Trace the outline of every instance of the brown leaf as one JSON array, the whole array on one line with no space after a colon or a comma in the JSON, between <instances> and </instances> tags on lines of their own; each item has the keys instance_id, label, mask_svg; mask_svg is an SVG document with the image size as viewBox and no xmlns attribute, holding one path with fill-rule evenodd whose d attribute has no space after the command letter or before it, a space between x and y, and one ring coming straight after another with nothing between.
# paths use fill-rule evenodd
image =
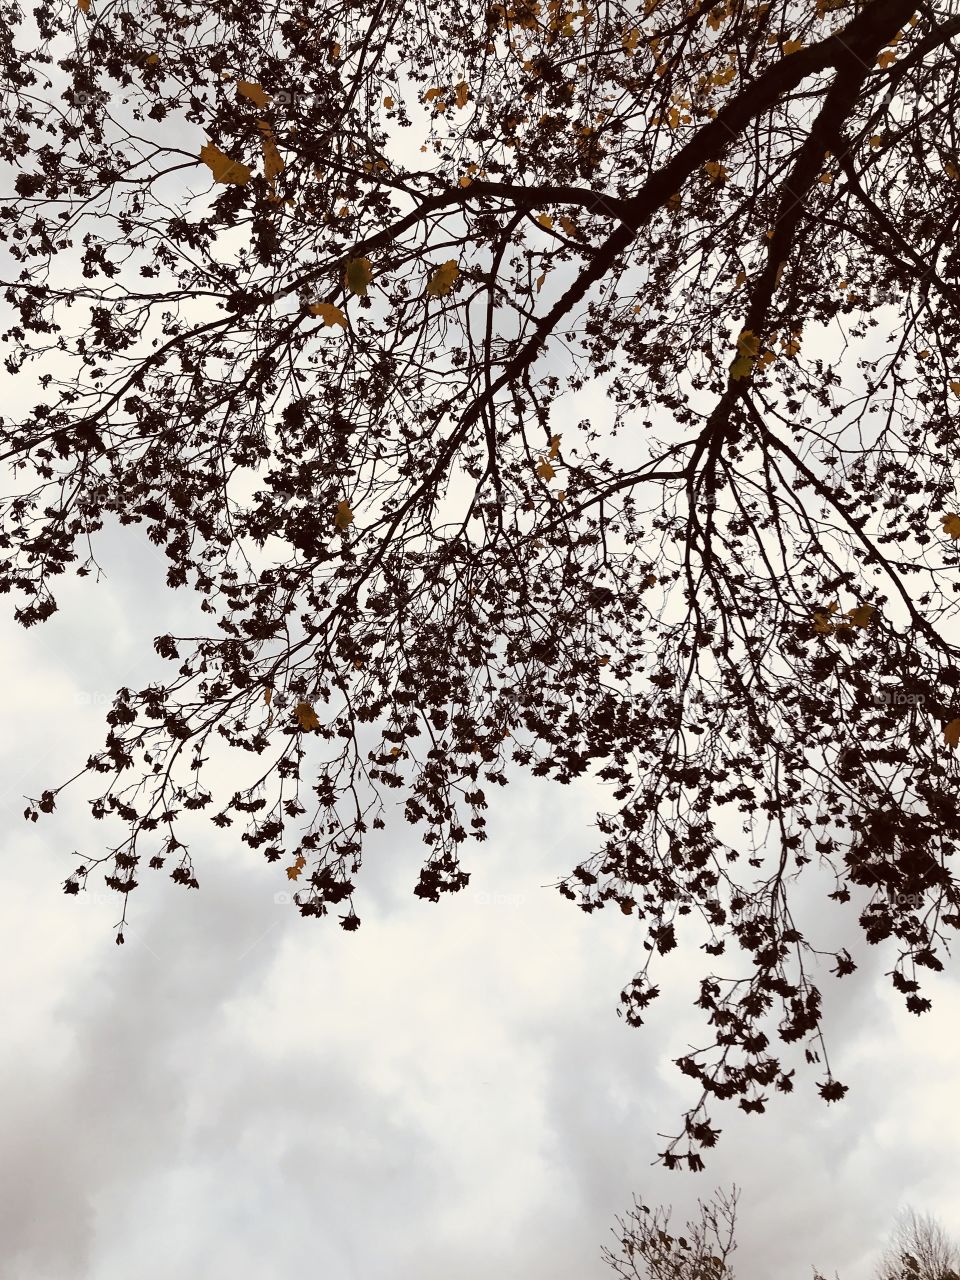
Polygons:
<instances>
[{"instance_id":1,"label":"brown leaf","mask_svg":"<svg viewBox=\"0 0 960 1280\"><path fill-rule=\"evenodd\" d=\"M354 515L347 500L341 500L337 505L335 520L335 527L339 530L344 531L350 524L354 522Z\"/></svg>"},{"instance_id":2,"label":"brown leaf","mask_svg":"<svg viewBox=\"0 0 960 1280\"><path fill-rule=\"evenodd\" d=\"M945 726L943 731L945 742L951 749L956 748L960 743L960 718L955 718Z\"/></svg>"},{"instance_id":3,"label":"brown leaf","mask_svg":"<svg viewBox=\"0 0 960 1280\"><path fill-rule=\"evenodd\" d=\"M295 708L294 713L302 730L318 730L320 727L320 722L313 707L307 701L301 701Z\"/></svg>"}]
</instances>

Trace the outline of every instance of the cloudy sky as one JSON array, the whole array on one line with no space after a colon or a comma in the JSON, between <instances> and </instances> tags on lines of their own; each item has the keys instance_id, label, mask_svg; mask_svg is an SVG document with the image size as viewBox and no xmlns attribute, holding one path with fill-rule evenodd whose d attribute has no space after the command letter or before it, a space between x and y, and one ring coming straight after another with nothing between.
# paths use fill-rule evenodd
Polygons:
<instances>
[{"instance_id":1,"label":"cloudy sky","mask_svg":"<svg viewBox=\"0 0 960 1280\"><path fill-rule=\"evenodd\" d=\"M674 1225L719 1186L740 1186L738 1280L811 1276L813 1263L832 1280L866 1280L899 1205L933 1212L960 1237L955 1153L960 1135L955 1103L960 996L955 979L933 977L934 1010L917 1020L886 992L890 954L869 950L863 968L840 984L824 976L832 1068L851 1092L829 1107L815 1093L815 1074L800 1064L793 1096L774 1095L768 1114L747 1117L728 1104L710 1112L724 1133L703 1174L670 1173L652 1163L695 1093L670 1060L707 1038L694 1001L702 956L694 947L661 959L662 996L639 1031L616 1017L618 993L644 959L637 920L608 910L587 916L548 887L591 848L592 784L567 788L529 779L500 793L488 843L469 852L470 889L435 905L412 896L421 852L413 831L400 822L371 850L356 899L364 926L352 935L276 901L284 871L208 823L193 851L201 892L186 891L154 873L134 896L126 946L113 945L117 898L95 886L76 899L61 893L73 850L98 851L83 780L65 794L54 816L23 822L24 797L67 779L102 742L102 717L118 684L140 687L161 674L150 643L161 631L191 631L200 619L193 595L163 588L164 559L132 528L101 541L104 581L63 581L58 615L30 633L15 625L8 599L0 623L6 678L2 771L6 822L0 919L3 999L0 1273L10 1280L167 1280L173 1275L267 1280L320 1274L342 1280L584 1280L610 1274L599 1253L634 1197L674 1206ZM806 912L827 939L842 937L843 908L810 895Z\"/></svg>"}]
</instances>

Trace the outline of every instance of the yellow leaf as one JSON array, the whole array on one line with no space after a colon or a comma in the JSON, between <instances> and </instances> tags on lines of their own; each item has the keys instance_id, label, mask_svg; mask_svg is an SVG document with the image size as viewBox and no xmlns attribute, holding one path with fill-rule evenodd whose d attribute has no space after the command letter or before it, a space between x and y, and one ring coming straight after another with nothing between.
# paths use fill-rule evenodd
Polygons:
<instances>
[{"instance_id":1,"label":"yellow leaf","mask_svg":"<svg viewBox=\"0 0 960 1280\"><path fill-rule=\"evenodd\" d=\"M721 164L714 161L707 161L704 165L704 169L713 182L722 182L727 176L727 169Z\"/></svg>"},{"instance_id":2,"label":"yellow leaf","mask_svg":"<svg viewBox=\"0 0 960 1280\"><path fill-rule=\"evenodd\" d=\"M302 730L316 730L320 728L320 722L313 707L308 702L302 701L296 706L294 713Z\"/></svg>"},{"instance_id":3,"label":"yellow leaf","mask_svg":"<svg viewBox=\"0 0 960 1280\"><path fill-rule=\"evenodd\" d=\"M784 55L790 55L801 50L803 47L803 41L799 39L789 40L783 44L782 49Z\"/></svg>"},{"instance_id":4,"label":"yellow leaf","mask_svg":"<svg viewBox=\"0 0 960 1280\"><path fill-rule=\"evenodd\" d=\"M248 181L252 172L251 168L232 160L213 144L209 143L202 147L199 156L200 160L210 168L215 182L242 185Z\"/></svg>"},{"instance_id":5,"label":"yellow leaf","mask_svg":"<svg viewBox=\"0 0 960 1280\"><path fill-rule=\"evenodd\" d=\"M960 539L960 514L952 513L944 516L942 520L943 530L951 539L956 540Z\"/></svg>"},{"instance_id":6,"label":"yellow leaf","mask_svg":"<svg viewBox=\"0 0 960 1280\"><path fill-rule=\"evenodd\" d=\"M547 214L540 214L535 216L535 221L548 230L552 229L553 225L553 218Z\"/></svg>"},{"instance_id":7,"label":"yellow leaf","mask_svg":"<svg viewBox=\"0 0 960 1280\"><path fill-rule=\"evenodd\" d=\"M310 305L310 313L318 316L322 319L326 327L331 327L338 324L346 329L347 323L345 313L334 305L329 303L322 302Z\"/></svg>"},{"instance_id":8,"label":"yellow leaf","mask_svg":"<svg viewBox=\"0 0 960 1280\"><path fill-rule=\"evenodd\" d=\"M460 273L459 267L456 260L449 260L434 270L429 278L427 286L427 292L430 296L439 297L449 295Z\"/></svg>"},{"instance_id":9,"label":"yellow leaf","mask_svg":"<svg viewBox=\"0 0 960 1280\"><path fill-rule=\"evenodd\" d=\"M943 731L946 745L954 748L960 745L960 718L955 718L945 726Z\"/></svg>"},{"instance_id":10,"label":"yellow leaf","mask_svg":"<svg viewBox=\"0 0 960 1280\"><path fill-rule=\"evenodd\" d=\"M390 95L383 97L383 106L389 110L393 108L394 104L394 99Z\"/></svg>"},{"instance_id":11,"label":"yellow leaf","mask_svg":"<svg viewBox=\"0 0 960 1280\"><path fill-rule=\"evenodd\" d=\"M876 611L874 606L867 604L863 604L847 612L845 616L852 625L863 628L868 627L873 614Z\"/></svg>"},{"instance_id":12,"label":"yellow leaf","mask_svg":"<svg viewBox=\"0 0 960 1280\"><path fill-rule=\"evenodd\" d=\"M733 380L740 380L749 376L752 370L754 361L751 357L743 355L735 359L731 365L729 372Z\"/></svg>"},{"instance_id":13,"label":"yellow leaf","mask_svg":"<svg viewBox=\"0 0 960 1280\"><path fill-rule=\"evenodd\" d=\"M272 687L268 686L264 688L264 700L267 705L271 704L272 694Z\"/></svg>"},{"instance_id":14,"label":"yellow leaf","mask_svg":"<svg viewBox=\"0 0 960 1280\"><path fill-rule=\"evenodd\" d=\"M882 146L883 142L881 135L874 135L869 138L869 145L873 148L878 148Z\"/></svg>"},{"instance_id":15,"label":"yellow leaf","mask_svg":"<svg viewBox=\"0 0 960 1280\"><path fill-rule=\"evenodd\" d=\"M237 82L237 86L238 94L247 98L260 108L265 107L272 99L272 95L268 94L259 84L252 82L247 82L242 80Z\"/></svg>"},{"instance_id":16,"label":"yellow leaf","mask_svg":"<svg viewBox=\"0 0 960 1280\"><path fill-rule=\"evenodd\" d=\"M289 880L293 881L297 880L302 870L306 864L306 859L302 854L295 859L295 863L285 869Z\"/></svg>"},{"instance_id":17,"label":"yellow leaf","mask_svg":"<svg viewBox=\"0 0 960 1280\"><path fill-rule=\"evenodd\" d=\"M548 460L542 458L536 468L537 474L545 481L551 480L556 474L554 469Z\"/></svg>"},{"instance_id":18,"label":"yellow leaf","mask_svg":"<svg viewBox=\"0 0 960 1280\"><path fill-rule=\"evenodd\" d=\"M455 87L455 103L458 108L462 108L466 106L469 99L469 86L467 82L461 81Z\"/></svg>"},{"instance_id":19,"label":"yellow leaf","mask_svg":"<svg viewBox=\"0 0 960 1280\"><path fill-rule=\"evenodd\" d=\"M559 446L561 438L561 434L551 435L549 457L556 460L559 456Z\"/></svg>"},{"instance_id":20,"label":"yellow leaf","mask_svg":"<svg viewBox=\"0 0 960 1280\"><path fill-rule=\"evenodd\" d=\"M275 177L286 168L277 148L272 128L267 121L256 121L262 136L262 150L264 166L264 175L270 187L271 193L275 193Z\"/></svg>"},{"instance_id":21,"label":"yellow leaf","mask_svg":"<svg viewBox=\"0 0 960 1280\"><path fill-rule=\"evenodd\" d=\"M347 500L338 501L335 518L335 526L338 530L343 531L354 521L354 515Z\"/></svg>"},{"instance_id":22,"label":"yellow leaf","mask_svg":"<svg viewBox=\"0 0 960 1280\"><path fill-rule=\"evenodd\" d=\"M881 53L877 61L877 68L885 69L896 61L896 54L890 50L885 52Z\"/></svg>"},{"instance_id":23,"label":"yellow leaf","mask_svg":"<svg viewBox=\"0 0 960 1280\"><path fill-rule=\"evenodd\" d=\"M622 37L622 45L624 50L628 55L633 56L636 52L639 43L640 33L636 27L632 27L624 30Z\"/></svg>"},{"instance_id":24,"label":"yellow leaf","mask_svg":"<svg viewBox=\"0 0 960 1280\"><path fill-rule=\"evenodd\" d=\"M151 53L146 59L147 65L156 65L159 61L159 56L155 53Z\"/></svg>"},{"instance_id":25,"label":"yellow leaf","mask_svg":"<svg viewBox=\"0 0 960 1280\"><path fill-rule=\"evenodd\" d=\"M345 285L353 294L363 297L367 296L367 288L372 279L371 263L366 257L348 260L344 279Z\"/></svg>"}]
</instances>

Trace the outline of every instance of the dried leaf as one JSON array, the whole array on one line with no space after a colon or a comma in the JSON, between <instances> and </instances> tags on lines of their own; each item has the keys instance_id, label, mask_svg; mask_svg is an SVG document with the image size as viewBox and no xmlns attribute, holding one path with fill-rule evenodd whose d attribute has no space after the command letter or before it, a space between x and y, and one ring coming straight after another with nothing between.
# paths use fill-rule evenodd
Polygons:
<instances>
[{"instance_id":1,"label":"dried leaf","mask_svg":"<svg viewBox=\"0 0 960 1280\"><path fill-rule=\"evenodd\" d=\"M456 260L449 260L434 270L428 281L427 292L430 296L437 297L445 296L450 293L460 273L459 267Z\"/></svg>"},{"instance_id":2,"label":"dried leaf","mask_svg":"<svg viewBox=\"0 0 960 1280\"><path fill-rule=\"evenodd\" d=\"M272 698L272 694L273 692L272 687L268 686L264 688L264 700L267 705L270 705Z\"/></svg>"},{"instance_id":3,"label":"dried leaf","mask_svg":"<svg viewBox=\"0 0 960 1280\"><path fill-rule=\"evenodd\" d=\"M469 99L469 86L467 82L461 81L455 87L455 103L458 108L462 108L466 106Z\"/></svg>"},{"instance_id":4,"label":"dried leaf","mask_svg":"<svg viewBox=\"0 0 960 1280\"><path fill-rule=\"evenodd\" d=\"M346 330L347 324L346 316L343 311L333 304L323 302L312 304L309 309L310 313L319 316L328 328L338 324Z\"/></svg>"},{"instance_id":5,"label":"dried leaf","mask_svg":"<svg viewBox=\"0 0 960 1280\"><path fill-rule=\"evenodd\" d=\"M952 749L960 745L960 718L955 718L946 725L943 732L944 732L945 743Z\"/></svg>"},{"instance_id":6,"label":"dried leaf","mask_svg":"<svg viewBox=\"0 0 960 1280\"><path fill-rule=\"evenodd\" d=\"M960 514L952 513L944 516L942 520L943 530L951 539L956 540L960 539Z\"/></svg>"},{"instance_id":7,"label":"dried leaf","mask_svg":"<svg viewBox=\"0 0 960 1280\"><path fill-rule=\"evenodd\" d=\"M559 457L559 446L561 438L561 434L551 435L550 444L549 458L556 459Z\"/></svg>"},{"instance_id":8,"label":"dried leaf","mask_svg":"<svg viewBox=\"0 0 960 1280\"><path fill-rule=\"evenodd\" d=\"M540 214L535 216L535 221L548 230L552 229L553 225L553 217L547 214Z\"/></svg>"},{"instance_id":9,"label":"dried leaf","mask_svg":"<svg viewBox=\"0 0 960 1280\"><path fill-rule=\"evenodd\" d=\"M549 461L542 458L536 467L537 474L545 481L551 480L556 474L554 469Z\"/></svg>"},{"instance_id":10,"label":"dried leaf","mask_svg":"<svg viewBox=\"0 0 960 1280\"><path fill-rule=\"evenodd\" d=\"M783 44L782 49L784 55L790 55L801 50L803 47L803 41L799 39L789 40Z\"/></svg>"},{"instance_id":11,"label":"dried leaf","mask_svg":"<svg viewBox=\"0 0 960 1280\"><path fill-rule=\"evenodd\" d=\"M271 195L275 195L275 177L284 170L285 165L277 148L275 139L271 125L267 121L258 120L257 124L262 136L262 151L264 167L264 175L269 185Z\"/></svg>"},{"instance_id":12,"label":"dried leaf","mask_svg":"<svg viewBox=\"0 0 960 1280\"><path fill-rule=\"evenodd\" d=\"M297 880L302 870L306 864L306 856L300 855L295 860L294 864L286 868L286 873L289 880L293 881Z\"/></svg>"},{"instance_id":13,"label":"dried leaf","mask_svg":"<svg viewBox=\"0 0 960 1280\"><path fill-rule=\"evenodd\" d=\"M302 701L295 708L294 713L302 730L316 730L320 728L320 722L313 707L308 702Z\"/></svg>"},{"instance_id":14,"label":"dried leaf","mask_svg":"<svg viewBox=\"0 0 960 1280\"><path fill-rule=\"evenodd\" d=\"M344 278L345 287L357 296L366 297L368 288L372 278L371 262L366 258L358 258L348 260Z\"/></svg>"},{"instance_id":15,"label":"dried leaf","mask_svg":"<svg viewBox=\"0 0 960 1280\"><path fill-rule=\"evenodd\" d=\"M238 94L250 100L257 106L262 108L268 105L272 98L259 84L242 80L237 82L237 88Z\"/></svg>"},{"instance_id":16,"label":"dried leaf","mask_svg":"<svg viewBox=\"0 0 960 1280\"><path fill-rule=\"evenodd\" d=\"M354 515L346 499L340 501L337 505L335 520L335 526L338 530L343 531L354 521Z\"/></svg>"},{"instance_id":17,"label":"dried leaf","mask_svg":"<svg viewBox=\"0 0 960 1280\"><path fill-rule=\"evenodd\" d=\"M390 95L383 97L383 106L389 110L393 109L394 105L394 99Z\"/></svg>"},{"instance_id":18,"label":"dried leaf","mask_svg":"<svg viewBox=\"0 0 960 1280\"><path fill-rule=\"evenodd\" d=\"M248 181L252 172L251 168L231 159L211 142L201 148L199 159L210 168L215 182L242 185Z\"/></svg>"},{"instance_id":19,"label":"dried leaf","mask_svg":"<svg viewBox=\"0 0 960 1280\"><path fill-rule=\"evenodd\" d=\"M90 0L77 0L77 7L79 11L86 15L89 11Z\"/></svg>"},{"instance_id":20,"label":"dried leaf","mask_svg":"<svg viewBox=\"0 0 960 1280\"><path fill-rule=\"evenodd\" d=\"M876 611L875 607L868 604L864 604L848 611L845 616L851 624L858 627L865 628L869 626L872 616Z\"/></svg>"}]
</instances>

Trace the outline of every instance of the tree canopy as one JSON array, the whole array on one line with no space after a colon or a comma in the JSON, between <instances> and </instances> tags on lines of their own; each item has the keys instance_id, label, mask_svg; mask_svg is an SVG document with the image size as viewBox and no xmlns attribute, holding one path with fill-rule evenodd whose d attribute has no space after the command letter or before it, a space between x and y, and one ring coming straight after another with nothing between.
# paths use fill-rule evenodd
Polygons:
<instances>
[{"instance_id":1,"label":"tree canopy","mask_svg":"<svg viewBox=\"0 0 960 1280\"><path fill-rule=\"evenodd\" d=\"M7 406L0 428L10 479L0 506L0 586L26 628L55 612L58 574L97 575L96 536L108 522L139 525L169 559L168 584L199 591L208 633L155 639L171 678L115 695L104 745L76 776L92 786L91 813L117 828L64 882L76 894L96 867L124 902L153 868L194 889L202 873L182 835L186 811L200 810L287 870L300 913L360 927L360 867L400 808L427 846L414 893L432 902L467 885L464 846L485 836L485 809L518 770L564 783L586 775L607 789L596 845L556 888L588 913L609 905L639 919L646 962L620 998L632 1026L657 994L650 962L677 946L677 917L702 918L708 968L726 953L734 974L705 972L698 1000L715 1040L676 1059L702 1092L660 1158L695 1170L718 1135L704 1109L712 1097L756 1112L794 1076L771 1046L802 1043L827 1101L846 1092L826 1061L813 960L827 955L839 977L856 967L850 953L819 950L791 912L791 884L813 860L870 943L891 942L894 985L915 1014L929 1008L917 973L938 968L960 901L949 860L958 842L960 441L960 19L951 0L646 0L645 5L551 0L217 4L84 0L23 11L10 0L0 32L4 74L0 240ZM250 785L217 795L205 766L218 745L263 758ZM24 817L52 812L65 783L31 798Z\"/></svg>"}]
</instances>

